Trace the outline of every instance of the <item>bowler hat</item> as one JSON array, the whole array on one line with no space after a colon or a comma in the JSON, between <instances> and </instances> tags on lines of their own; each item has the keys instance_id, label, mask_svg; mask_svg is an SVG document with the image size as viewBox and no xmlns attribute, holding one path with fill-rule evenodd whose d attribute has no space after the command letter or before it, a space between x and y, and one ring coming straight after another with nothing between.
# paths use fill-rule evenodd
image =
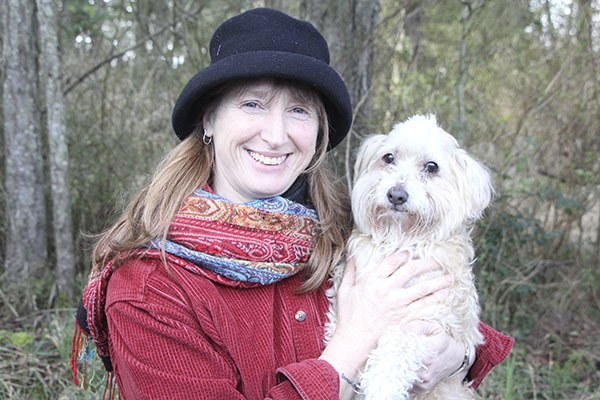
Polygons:
<instances>
[{"instance_id":1,"label":"bowler hat","mask_svg":"<svg viewBox=\"0 0 600 400\"><path fill-rule=\"evenodd\" d=\"M314 26L307 22L296 19L276 10L265 8L259 8L245 12L222 23L215 31L210 42L210 65L193 76L182 91L174 107L172 118L172 123L175 133L182 140L189 136L200 121L203 103L210 91L223 84L240 79L271 77L299 81L316 90L321 94L328 117L329 125L329 150L341 142L349 130L352 119L352 108L346 85L340 76L329 64L330 59L328 46L324 38Z\"/></svg>"}]
</instances>

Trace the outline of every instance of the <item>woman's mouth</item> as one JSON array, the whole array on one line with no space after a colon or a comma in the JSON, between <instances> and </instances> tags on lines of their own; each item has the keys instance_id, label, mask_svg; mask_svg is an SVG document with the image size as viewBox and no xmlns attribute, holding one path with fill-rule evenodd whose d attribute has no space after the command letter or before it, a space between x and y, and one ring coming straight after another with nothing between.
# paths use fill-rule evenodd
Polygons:
<instances>
[{"instance_id":1,"label":"woman's mouth","mask_svg":"<svg viewBox=\"0 0 600 400\"><path fill-rule=\"evenodd\" d=\"M249 155L256 161L265 165L273 166L282 164L286 159L288 156L288 154L276 157L271 157L258 153L254 151L248 150Z\"/></svg>"}]
</instances>

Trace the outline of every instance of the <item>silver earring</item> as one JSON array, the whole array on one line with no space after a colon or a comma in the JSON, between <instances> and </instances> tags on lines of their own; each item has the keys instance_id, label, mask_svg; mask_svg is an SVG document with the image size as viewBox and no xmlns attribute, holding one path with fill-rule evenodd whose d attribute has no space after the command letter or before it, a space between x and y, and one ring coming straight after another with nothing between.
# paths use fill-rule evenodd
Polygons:
<instances>
[{"instance_id":1,"label":"silver earring","mask_svg":"<svg viewBox=\"0 0 600 400\"><path fill-rule=\"evenodd\" d=\"M212 136L208 136L206 132L206 129L203 130L203 135L202 140L205 145L210 145L212 141Z\"/></svg>"}]
</instances>

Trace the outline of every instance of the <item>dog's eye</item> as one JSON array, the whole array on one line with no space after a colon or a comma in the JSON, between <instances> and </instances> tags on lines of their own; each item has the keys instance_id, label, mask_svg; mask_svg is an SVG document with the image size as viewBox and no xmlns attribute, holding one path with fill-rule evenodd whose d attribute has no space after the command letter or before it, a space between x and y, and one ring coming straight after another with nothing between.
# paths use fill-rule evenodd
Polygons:
<instances>
[{"instance_id":1,"label":"dog's eye","mask_svg":"<svg viewBox=\"0 0 600 400\"><path fill-rule=\"evenodd\" d=\"M382 159L385 163L390 164L394 162L394 155L390 153L386 153L382 158Z\"/></svg>"},{"instance_id":2,"label":"dog's eye","mask_svg":"<svg viewBox=\"0 0 600 400\"><path fill-rule=\"evenodd\" d=\"M427 162L425 166L425 170L427 173L434 174L438 172L439 171L439 167L438 164L432 161L428 162Z\"/></svg>"}]
</instances>

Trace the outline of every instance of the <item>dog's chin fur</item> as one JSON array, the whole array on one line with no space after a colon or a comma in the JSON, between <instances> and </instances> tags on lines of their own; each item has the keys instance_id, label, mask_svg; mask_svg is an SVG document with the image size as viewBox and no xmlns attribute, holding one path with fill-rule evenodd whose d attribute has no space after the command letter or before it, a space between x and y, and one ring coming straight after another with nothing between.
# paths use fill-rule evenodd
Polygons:
<instances>
[{"instance_id":1,"label":"dog's chin fur","mask_svg":"<svg viewBox=\"0 0 600 400\"><path fill-rule=\"evenodd\" d=\"M456 339L462 341L472 350L484 340L478 329L479 306L471 268L474 252L470 236L471 227L481 216L493 197L493 190L487 169L463 150L453 137L440 128L433 116L415 116L397 126L387 135L374 135L365 140L359 150L355 167L355 179L352 195L352 205L355 227L347 245L347 253L354 257L357 270L355 279L360 280L380 266L385 257L397 251L406 250L415 258L433 259L454 278L447 303L431 315L418 314L414 318L437 321ZM405 332L399 327L392 327L381 338L376 349L371 353L364 369L359 376L361 391L356 397L369 400L404 399L472 399L476 396L472 389L455 378L441 380L429 394L410 397L410 390L418 378L417 372L433 354L422 338ZM345 265L341 265L334 271L332 288L328 293L331 303L325 337L327 342L335 330L336 318L336 294ZM388 198L390 188L401 188L407 195L406 202L393 204ZM440 169L434 172L426 169L429 162L434 162Z\"/></svg>"}]
</instances>

